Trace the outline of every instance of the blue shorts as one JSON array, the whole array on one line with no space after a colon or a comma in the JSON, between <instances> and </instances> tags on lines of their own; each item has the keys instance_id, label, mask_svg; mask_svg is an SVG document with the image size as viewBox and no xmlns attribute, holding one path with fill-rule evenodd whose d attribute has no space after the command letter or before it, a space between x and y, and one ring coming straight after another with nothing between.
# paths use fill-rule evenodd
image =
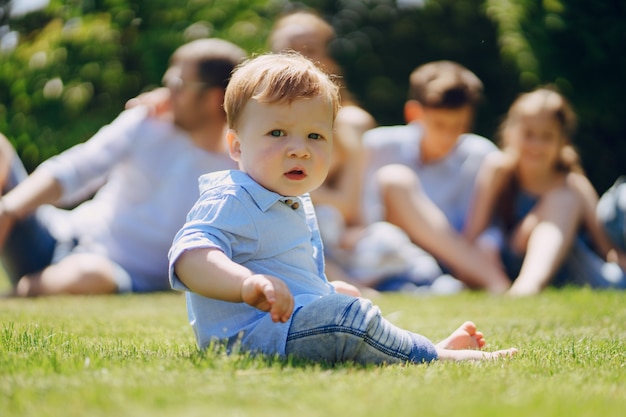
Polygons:
<instances>
[{"instance_id":1,"label":"blue shorts","mask_svg":"<svg viewBox=\"0 0 626 417\"><path fill-rule=\"evenodd\" d=\"M35 214L15 224L6 241L5 246L0 258L7 275L14 286L25 275L38 272L51 265L60 261L69 255L80 253L95 253L88 246L80 245L77 239L73 238L60 240L53 236L45 220L45 216L39 216ZM111 262L116 271L113 277L117 285L117 292L122 293L132 292L132 280L127 271L118 264Z\"/></svg>"},{"instance_id":2,"label":"blue shorts","mask_svg":"<svg viewBox=\"0 0 626 417\"><path fill-rule=\"evenodd\" d=\"M57 222L63 221L60 215L62 210L49 206L42 206L36 210L34 214L15 223L7 238L0 257L2 266L14 286L25 275L38 272L73 253L90 253L94 250L79 244L79 240L73 237L60 238L54 235L52 226ZM3 194L12 189L28 175L18 157L14 159L7 181L3 190ZM118 288L118 292L132 292L132 281L130 275L120 265L113 263L116 270L114 277Z\"/></svg>"}]
</instances>

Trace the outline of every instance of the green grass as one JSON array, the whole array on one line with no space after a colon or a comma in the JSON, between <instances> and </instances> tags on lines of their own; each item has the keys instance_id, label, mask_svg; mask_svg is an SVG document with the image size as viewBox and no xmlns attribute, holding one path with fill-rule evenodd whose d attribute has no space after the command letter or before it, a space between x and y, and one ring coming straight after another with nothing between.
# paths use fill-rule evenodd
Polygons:
<instances>
[{"instance_id":1,"label":"green grass","mask_svg":"<svg viewBox=\"0 0 626 417\"><path fill-rule=\"evenodd\" d=\"M315 365L290 364L275 360L225 355L215 352L198 352L186 317L184 297L174 293L169 294L92 297L63 297L22 300L0 299L0 415L4 417L21 416L300 416L595 416L622 416L626 407L626 292L593 292L585 290L549 291L535 298L517 299L496 298L478 292L438 298L386 295L374 299L390 321L439 341L466 319L472 319L486 335L490 349L516 346L521 351L516 358L492 363L438 363L428 366L357 367L344 365L332 368Z\"/></svg>"}]
</instances>

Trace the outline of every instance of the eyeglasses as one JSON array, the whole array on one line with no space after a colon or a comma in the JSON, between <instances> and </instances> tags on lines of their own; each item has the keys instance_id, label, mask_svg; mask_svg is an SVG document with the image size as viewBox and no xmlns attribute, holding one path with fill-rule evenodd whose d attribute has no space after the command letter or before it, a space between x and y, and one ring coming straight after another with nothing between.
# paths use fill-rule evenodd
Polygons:
<instances>
[{"instance_id":1,"label":"eyeglasses","mask_svg":"<svg viewBox=\"0 0 626 417\"><path fill-rule=\"evenodd\" d=\"M198 81L190 81L184 80L177 76L171 76L163 79L163 85L168 88L173 92L179 92L186 88L188 89L199 90L206 89L210 87L210 85L204 82Z\"/></svg>"}]
</instances>

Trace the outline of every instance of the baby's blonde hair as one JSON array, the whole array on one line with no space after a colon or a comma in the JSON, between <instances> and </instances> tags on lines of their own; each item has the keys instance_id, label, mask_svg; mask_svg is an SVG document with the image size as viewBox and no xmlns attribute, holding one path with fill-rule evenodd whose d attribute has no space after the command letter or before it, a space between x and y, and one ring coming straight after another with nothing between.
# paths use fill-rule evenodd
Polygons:
<instances>
[{"instance_id":1,"label":"baby's blonde hair","mask_svg":"<svg viewBox=\"0 0 626 417\"><path fill-rule=\"evenodd\" d=\"M577 122L575 113L566 98L557 91L551 87L542 87L527 93L521 94L512 104L503 122L500 127L499 134L501 148L505 149L510 146L505 133L506 129L517 123L522 116L544 112L549 113L559 124L561 128L563 137L565 141L562 146L560 156L557 162L557 169L567 172L583 172L579 156L571 142L571 138L575 132Z\"/></svg>"},{"instance_id":2,"label":"baby's blonde hair","mask_svg":"<svg viewBox=\"0 0 626 417\"><path fill-rule=\"evenodd\" d=\"M227 117L229 128L236 128L241 114L247 102L252 99L262 103L290 103L294 100L317 97L325 98L332 107L334 122L339 106L339 90L337 85L332 79L309 60L298 53L270 54L261 55L246 61L235 69L225 93L224 106Z\"/></svg>"}]
</instances>

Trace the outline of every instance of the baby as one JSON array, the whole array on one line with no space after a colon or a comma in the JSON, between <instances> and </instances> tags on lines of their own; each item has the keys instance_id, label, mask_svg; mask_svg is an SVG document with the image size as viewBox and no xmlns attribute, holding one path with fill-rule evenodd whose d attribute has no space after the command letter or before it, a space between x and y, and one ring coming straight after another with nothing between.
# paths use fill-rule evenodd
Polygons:
<instances>
[{"instance_id":1,"label":"baby","mask_svg":"<svg viewBox=\"0 0 626 417\"><path fill-rule=\"evenodd\" d=\"M514 348L492 352L479 351L485 344L484 337L472 322L465 322L446 339L436 345L423 336L398 328L383 318L379 310L369 300L338 293L326 278L324 271L323 250L314 210L308 193L321 185L327 174L331 160L334 122L339 106L338 88L331 78L302 56L293 53L261 55L244 63L235 70L227 89L224 103L229 127L227 138L231 157L238 162L240 169L207 174L200 178L200 198L190 212L186 223L176 236L170 251L170 282L174 289L186 291L189 316L199 346L203 348L215 342L225 343L230 352L235 348L254 353L293 357L329 363L350 362L365 364L430 362L437 359L476 360L510 356L516 352Z\"/></svg>"}]
</instances>

